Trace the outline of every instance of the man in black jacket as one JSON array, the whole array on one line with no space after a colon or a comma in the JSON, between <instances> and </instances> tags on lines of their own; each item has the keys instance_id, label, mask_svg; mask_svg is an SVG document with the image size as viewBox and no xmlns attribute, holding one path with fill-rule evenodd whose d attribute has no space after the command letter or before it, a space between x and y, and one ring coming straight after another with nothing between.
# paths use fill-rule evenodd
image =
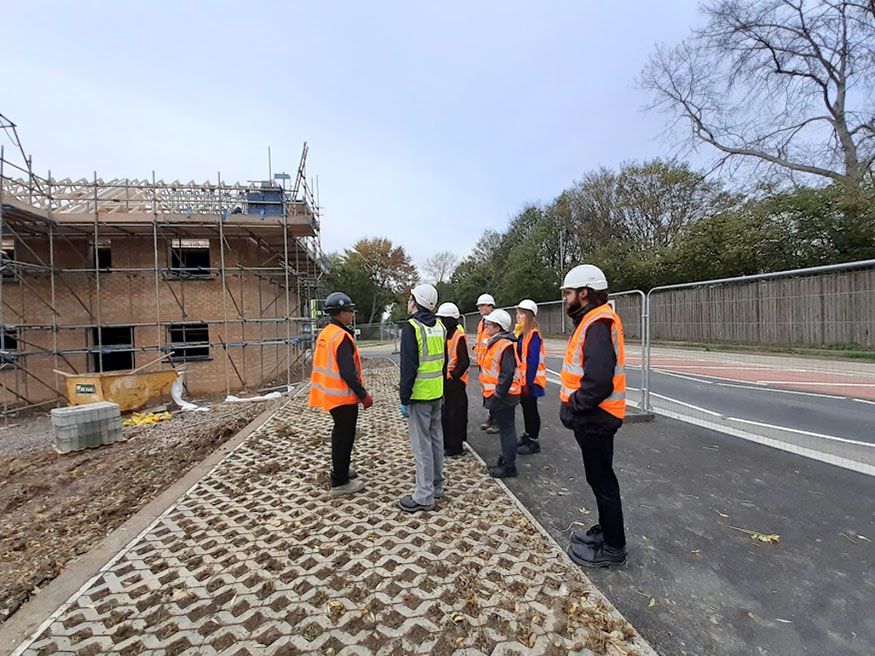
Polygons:
<instances>
[{"instance_id":1,"label":"man in black jacket","mask_svg":"<svg viewBox=\"0 0 875 656\"><path fill-rule=\"evenodd\" d=\"M586 478L596 498L599 521L589 529L572 533L568 554L576 563L587 566L608 566L623 563L626 557L626 543L619 484L612 466L614 437L621 425L625 410L625 376L621 362L618 368L618 355L623 353L621 321L607 303L607 281L602 271L593 265L579 265L566 275L562 288L566 311L574 322L575 330L569 341L562 372L560 419L565 426L573 430L582 454ZM615 389L616 381L622 381L619 389Z\"/></svg>"},{"instance_id":2,"label":"man in black jacket","mask_svg":"<svg viewBox=\"0 0 875 656\"><path fill-rule=\"evenodd\" d=\"M496 465L489 468L489 474L495 478L516 477L518 472L516 467L517 443L515 424L515 410L520 401L522 378L517 365L516 338L512 332L512 319L506 311L500 309L492 312L486 319L486 333L487 339L480 368L480 380L484 398L484 403L500 433L501 454Z\"/></svg>"},{"instance_id":3,"label":"man in black jacket","mask_svg":"<svg viewBox=\"0 0 875 656\"><path fill-rule=\"evenodd\" d=\"M331 318L330 322L320 333L314 346L313 364L309 402L311 406L330 412L334 423L332 434L332 469L330 473L331 495L336 496L355 493L363 489L364 484L350 467L351 456L355 439L359 402L366 409L373 405L373 399L363 385L360 360L351 325L353 319L355 306L349 296L342 292L333 292L325 299L324 310Z\"/></svg>"}]
</instances>

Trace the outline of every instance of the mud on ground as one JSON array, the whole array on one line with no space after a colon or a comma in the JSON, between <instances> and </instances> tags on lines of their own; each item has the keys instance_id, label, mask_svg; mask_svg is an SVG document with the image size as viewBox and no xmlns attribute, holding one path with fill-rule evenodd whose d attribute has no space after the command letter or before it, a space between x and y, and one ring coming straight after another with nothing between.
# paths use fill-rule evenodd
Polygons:
<instances>
[{"instance_id":1,"label":"mud on ground","mask_svg":"<svg viewBox=\"0 0 875 656\"><path fill-rule=\"evenodd\" d=\"M76 557L87 552L108 534L265 410L278 407L283 400L262 403L213 405L209 413L178 413L171 420L153 426L124 428L124 441L98 448L62 455L49 448L32 448L36 444L51 444L51 423L43 417L21 420L21 427L11 428L3 439L19 429L29 436L15 454L0 455L0 625L17 611L22 604L53 579ZM41 429L49 434L36 435Z\"/></svg>"}]
</instances>

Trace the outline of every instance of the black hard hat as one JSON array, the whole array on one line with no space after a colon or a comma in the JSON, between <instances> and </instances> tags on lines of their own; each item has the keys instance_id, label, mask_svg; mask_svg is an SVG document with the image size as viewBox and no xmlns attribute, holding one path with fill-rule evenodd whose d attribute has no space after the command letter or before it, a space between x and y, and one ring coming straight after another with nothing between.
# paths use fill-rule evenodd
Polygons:
<instances>
[{"instance_id":1,"label":"black hard hat","mask_svg":"<svg viewBox=\"0 0 875 656\"><path fill-rule=\"evenodd\" d=\"M330 314L346 310L355 310L355 305L347 294L340 292L333 292L327 296L323 308L326 313Z\"/></svg>"}]
</instances>

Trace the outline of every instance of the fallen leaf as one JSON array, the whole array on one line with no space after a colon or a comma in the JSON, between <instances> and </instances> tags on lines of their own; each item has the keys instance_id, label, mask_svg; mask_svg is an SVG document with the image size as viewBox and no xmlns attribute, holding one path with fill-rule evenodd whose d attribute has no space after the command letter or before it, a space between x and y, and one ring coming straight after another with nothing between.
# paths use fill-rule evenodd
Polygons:
<instances>
[{"instance_id":1,"label":"fallen leaf","mask_svg":"<svg viewBox=\"0 0 875 656\"><path fill-rule=\"evenodd\" d=\"M656 604L655 598L651 598L648 604L648 607L651 608L657 605Z\"/></svg>"},{"instance_id":2,"label":"fallen leaf","mask_svg":"<svg viewBox=\"0 0 875 656\"><path fill-rule=\"evenodd\" d=\"M789 624L793 622L791 620L776 618L775 617L774 621L782 623Z\"/></svg>"},{"instance_id":3,"label":"fallen leaf","mask_svg":"<svg viewBox=\"0 0 875 656\"><path fill-rule=\"evenodd\" d=\"M872 542L870 539L865 536L861 534L857 534L857 538L858 538L867 542Z\"/></svg>"},{"instance_id":4,"label":"fallen leaf","mask_svg":"<svg viewBox=\"0 0 875 656\"><path fill-rule=\"evenodd\" d=\"M728 518L731 516L730 515L715 509L714 511L722 518Z\"/></svg>"},{"instance_id":5,"label":"fallen leaf","mask_svg":"<svg viewBox=\"0 0 875 656\"><path fill-rule=\"evenodd\" d=\"M780 535L776 534L766 534L751 530L733 526L728 527L747 534L754 540L761 541L767 543L776 543L780 541Z\"/></svg>"},{"instance_id":6,"label":"fallen leaf","mask_svg":"<svg viewBox=\"0 0 875 656\"><path fill-rule=\"evenodd\" d=\"M586 515L591 514L591 511L585 508L586 507L583 507L579 508L580 513Z\"/></svg>"},{"instance_id":7,"label":"fallen leaf","mask_svg":"<svg viewBox=\"0 0 875 656\"><path fill-rule=\"evenodd\" d=\"M699 555L701 554L701 550L700 549L696 549L691 551L691 553L695 555Z\"/></svg>"},{"instance_id":8,"label":"fallen leaf","mask_svg":"<svg viewBox=\"0 0 875 656\"><path fill-rule=\"evenodd\" d=\"M566 496L569 494L569 490L566 488L561 488L557 493L558 496Z\"/></svg>"},{"instance_id":9,"label":"fallen leaf","mask_svg":"<svg viewBox=\"0 0 875 656\"><path fill-rule=\"evenodd\" d=\"M765 534L754 532L750 535L752 539L760 541L767 543L778 543L780 540L780 536L777 534Z\"/></svg>"}]
</instances>

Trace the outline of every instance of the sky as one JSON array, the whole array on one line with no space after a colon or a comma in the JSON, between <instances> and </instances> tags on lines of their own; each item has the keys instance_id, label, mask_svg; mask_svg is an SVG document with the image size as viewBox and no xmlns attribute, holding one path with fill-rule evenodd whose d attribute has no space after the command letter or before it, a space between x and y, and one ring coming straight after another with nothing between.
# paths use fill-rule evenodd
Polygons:
<instances>
[{"instance_id":1,"label":"sky","mask_svg":"<svg viewBox=\"0 0 875 656\"><path fill-rule=\"evenodd\" d=\"M326 252L343 250L362 237L384 236L405 247L419 266L435 251L448 250L464 258L485 229L504 229L510 217L528 202L548 202L587 171L675 153L663 137L666 118L645 110L649 97L634 82L656 43L681 41L698 20L695 0L553 1L305 2L38 2L0 0L4 27L0 56L0 112L13 120L38 173L61 177L148 178L153 170L164 180L250 180L268 177L267 148L271 146L273 171L294 171L304 140L309 143L308 173L318 179L323 216L321 241Z\"/></svg>"}]
</instances>

